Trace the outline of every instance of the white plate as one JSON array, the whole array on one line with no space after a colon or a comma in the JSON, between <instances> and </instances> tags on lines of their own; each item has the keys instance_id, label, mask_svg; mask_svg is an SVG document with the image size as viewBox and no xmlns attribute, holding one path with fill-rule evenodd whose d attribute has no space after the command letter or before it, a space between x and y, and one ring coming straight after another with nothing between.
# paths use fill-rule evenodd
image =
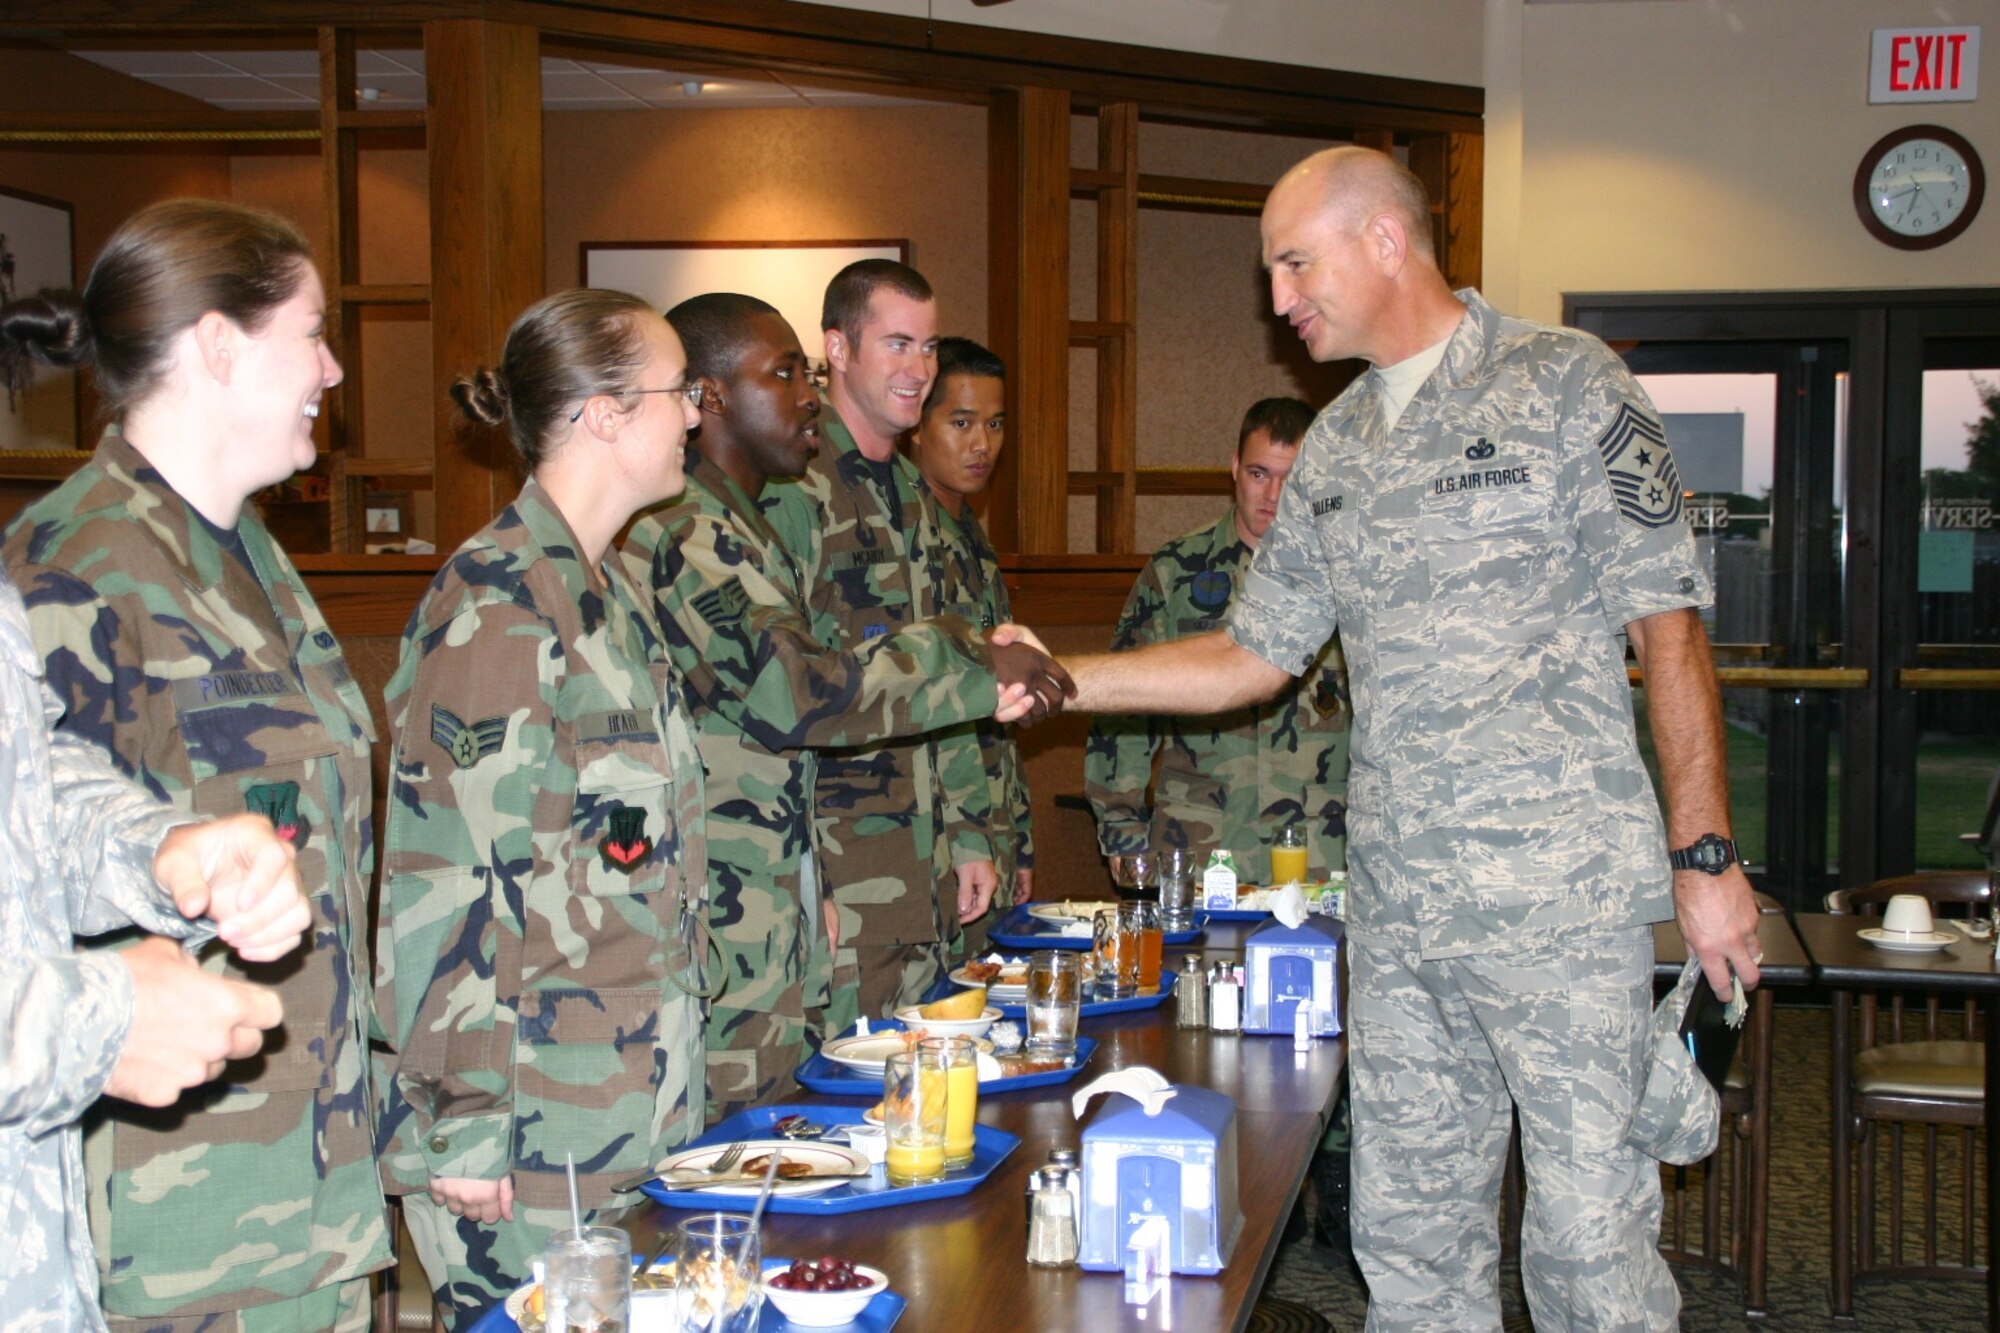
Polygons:
<instances>
[{"instance_id":1,"label":"white plate","mask_svg":"<svg viewBox=\"0 0 2000 1333\"><path fill-rule=\"evenodd\" d=\"M836 1175L775 1182L773 1196L796 1197L822 1193L862 1177L851 1174L869 1170L868 1160L853 1150L834 1144L789 1140L745 1140L744 1162L765 1152L782 1151L787 1162L804 1162ZM672 1172L703 1168L717 1159L730 1145L716 1145L682 1151L671 1156L656 1167L663 1184L674 1190L697 1189L720 1196L756 1196L761 1182L705 1187L696 1182L668 1179Z\"/></svg>"},{"instance_id":2,"label":"white plate","mask_svg":"<svg viewBox=\"0 0 2000 1333\"><path fill-rule=\"evenodd\" d=\"M966 976L964 966L949 973L951 980L963 986L970 987L984 986L987 990L989 998L1006 1002L1024 999L1026 994L1025 971L1027 964L1023 961L1020 965L1023 979L1019 983L1008 984L997 981L982 982Z\"/></svg>"},{"instance_id":3,"label":"white plate","mask_svg":"<svg viewBox=\"0 0 2000 1333\"><path fill-rule=\"evenodd\" d=\"M526 1304L530 1295L539 1287L539 1283L530 1282L509 1294L503 1303L506 1314L513 1320L523 1333L544 1333L545 1326L539 1319L530 1323L526 1316ZM670 1259L662 1261L651 1270L655 1274L673 1274L676 1262ZM670 1284L665 1290L670 1297L672 1289ZM637 1260L633 1263L636 1271Z\"/></svg>"},{"instance_id":4,"label":"white plate","mask_svg":"<svg viewBox=\"0 0 2000 1333\"><path fill-rule=\"evenodd\" d=\"M1927 935L1907 935L1887 932L1878 928L1863 928L1858 933L1859 937L1874 946L1890 952L1915 953L1927 953L1939 951L1959 939L1957 934L1934 931Z\"/></svg>"},{"instance_id":5,"label":"white plate","mask_svg":"<svg viewBox=\"0 0 2000 1333\"><path fill-rule=\"evenodd\" d=\"M863 1075L882 1076L885 1072L885 1061L891 1055L908 1048L900 1031L845 1036L825 1043L821 1052L827 1059Z\"/></svg>"},{"instance_id":6,"label":"white plate","mask_svg":"<svg viewBox=\"0 0 2000 1333\"><path fill-rule=\"evenodd\" d=\"M1028 915L1035 919L1056 924L1070 924L1090 920L1101 914L1115 912L1120 904L1116 902L1088 900L1084 901L1063 901L1029 906Z\"/></svg>"}]
</instances>

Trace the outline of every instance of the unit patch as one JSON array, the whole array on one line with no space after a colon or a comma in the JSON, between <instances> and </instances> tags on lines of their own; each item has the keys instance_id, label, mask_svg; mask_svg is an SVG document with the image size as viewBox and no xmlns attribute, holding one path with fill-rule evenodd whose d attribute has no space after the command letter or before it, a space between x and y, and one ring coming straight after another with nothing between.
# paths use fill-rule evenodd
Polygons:
<instances>
[{"instance_id":1,"label":"unit patch","mask_svg":"<svg viewBox=\"0 0 2000 1333\"><path fill-rule=\"evenodd\" d=\"M289 843L297 850L303 850L311 834L311 826L298 810L300 790L298 782L286 782L253 785L245 793L245 806L250 813L261 814L270 820L278 837Z\"/></svg>"},{"instance_id":2,"label":"unit patch","mask_svg":"<svg viewBox=\"0 0 2000 1333\"><path fill-rule=\"evenodd\" d=\"M1656 417L1625 402L1596 444L1619 511L1625 519L1648 528L1662 528L1682 520L1682 488L1663 427Z\"/></svg>"},{"instance_id":3,"label":"unit patch","mask_svg":"<svg viewBox=\"0 0 2000 1333\"><path fill-rule=\"evenodd\" d=\"M1232 592L1232 580L1229 573L1214 569L1205 569L1196 573L1189 581L1189 595L1196 606L1206 611L1215 612L1226 606Z\"/></svg>"},{"instance_id":4,"label":"unit patch","mask_svg":"<svg viewBox=\"0 0 2000 1333\"><path fill-rule=\"evenodd\" d=\"M476 721L469 726L442 705L432 704L432 739L444 749L458 768L469 769L482 759L498 752L504 744L507 722L505 715Z\"/></svg>"},{"instance_id":5,"label":"unit patch","mask_svg":"<svg viewBox=\"0 0 2000 1333\"><path fill-rule=\"evenodd\" d=\"M607 868L629 876L645 863L653 847L653 840L644 833L646 810L621 806L610 814L609 830L598 844L601 857Z\"/></svg>"}]
</instances>

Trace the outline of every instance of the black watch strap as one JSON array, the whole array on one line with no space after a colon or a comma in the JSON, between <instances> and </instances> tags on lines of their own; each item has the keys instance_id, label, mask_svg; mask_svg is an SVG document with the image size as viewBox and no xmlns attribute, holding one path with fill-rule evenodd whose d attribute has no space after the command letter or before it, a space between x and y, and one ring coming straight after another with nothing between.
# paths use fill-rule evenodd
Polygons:
<instances>
[{"instance_id":1,"label":"black watch strap","mask_svg":"<svg viewBox=\"0 0 2000 1333\"><path fill-rule=\"evenodd\" d=\"M1711 875L1719 875L1739 860L1736 846L1733 840L1709 832L1687 847L1670 851L1669 858L1671 867L1676 870L1698 870Z\"/></svg>"}]
</instances>

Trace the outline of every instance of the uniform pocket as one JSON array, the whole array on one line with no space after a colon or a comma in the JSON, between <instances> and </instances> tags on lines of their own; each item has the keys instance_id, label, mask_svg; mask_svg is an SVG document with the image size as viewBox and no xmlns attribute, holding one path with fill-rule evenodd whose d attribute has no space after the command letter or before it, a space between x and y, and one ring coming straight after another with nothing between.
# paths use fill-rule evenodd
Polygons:
<instances>
[{"instance_id":1,"label":"uniform pocket","mask_svg":"<svg viewBox=\"0 0 2000 1333\"><path fill-rule=\"evenodd\" d=\"M651 1167L658 1090L667 1061L655 1057L661 1043L662 995L660 988L594 989L577 987L531 991L520 996L514 1062L515 1126L514 1165L521 1171L564 1173L566 1153L574 1153L578 1174L635 1173Z\"/></svg>"},{"instance_id":2,"label":"uniform pocket","mask_svg":"<svg viewBox=\"0 0 2000 1333\"><path fill-rule=\"evenodd\" d=\"M1535 537L1548 531L1552 523L1553 487L1530 480L1495 488L1456 491L1425 496L1420 509L1420 534L1426 542L1453 543ZM1529 468L1507 469L1533 478Z\"/></svg>"},{"instance_id":3,"label":"uniform pocket","mask_svg":"<svg viewBox=\"0 0 2000 1333\"><path fill-rule=\"evenodd\" d=\"M679 856L679 830L675 820L667 754L656 731L621 740L579 740L576 753L577 783L572 820L573 848L570 865L570 889L575 893L598 898L655 893L665 887L667 866Z\"/></svg>"}]
</instances>

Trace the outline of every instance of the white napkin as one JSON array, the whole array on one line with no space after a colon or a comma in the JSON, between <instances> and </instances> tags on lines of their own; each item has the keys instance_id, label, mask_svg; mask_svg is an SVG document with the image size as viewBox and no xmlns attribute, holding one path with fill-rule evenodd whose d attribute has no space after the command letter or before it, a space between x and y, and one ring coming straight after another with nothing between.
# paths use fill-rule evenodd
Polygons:
<instances>
[{"instance_id":1,"label":"white napkin","mask_svg":"<svg viewBox=\"0 0 2000 1333\"><path fill-rule=\"evenodd\" d=\"M1066 937L1090 938L1093 934L1093 920L1086 919L1081 921L1069 922L1062 925L1059 934Z\"/></svg>"},{"instance_id":2,"label":"white napkin","mask_svg":"<svg viewBox=\"0 0 2000 1333\"><path fill-rule=\"evenodd\" d=\"M990 1082L1002 1077L1002 1069L998 1061L994 1056L983 1051L975 1051L976 1077L979 1082Z\"/></svg>"},{"instance_id":3,"label":"white napkin","mask_svg":"<svg viewBox=\"0 0 2000 1333\"><path fill-rule=\"evenodd\" d=\"M1289 883L1273 891L1271 910L1277 920L1289 929L1296 929L1307 919L1309 912L1301 887L1296 883Z\"/></svg>"},{"instance_id":4,"label":"white napkin","mask_svg":"<svg viewBox=\"0 0 2000 1333\"><path fill-rule=\"evenodd\" d=\"M1139 1102L1149 1116L1158 1115L1166 1102L1178 1092L1161 1073L1147 1066L1133 1066L1100 1076L1075 1093L1072 1099L1073 1115L1081 1119L1090 1100L1101 1093L1121 1092Z\"/></svg>"}]
</instances>

